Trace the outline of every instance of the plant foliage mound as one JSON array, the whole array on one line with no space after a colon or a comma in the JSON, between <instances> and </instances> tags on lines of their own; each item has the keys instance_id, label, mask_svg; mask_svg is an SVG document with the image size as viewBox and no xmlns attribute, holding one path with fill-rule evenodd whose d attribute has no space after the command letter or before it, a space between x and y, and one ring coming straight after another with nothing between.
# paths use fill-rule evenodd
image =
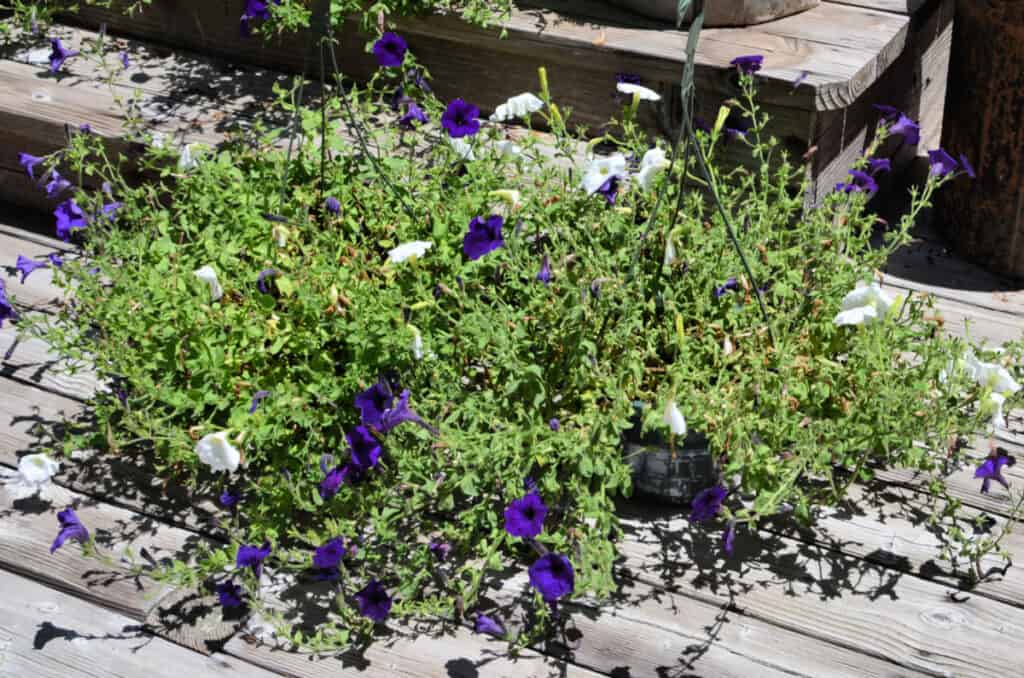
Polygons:
<instances>
[{"instance_id":1,"label":"plant foliage mound","mask_svg":"<svg viewBox=\"0 0 1024 678\"><path fill-rule=\"evenodd\" d=\"M1015 391L1016 346L999 357L942 334L929 300L888 290L876 274L939 186L973 170L936 150L931 175L900 224L883 225L864 207L894 145L914 142L912 120L886 116L850 179L814 209L804 208L803 170L768 133L753 91L759 59L738 60L743 97L726 103L714 126L686 131L671 149L633 124L638 106L662 105L643 86L625 82L623 115L589 145L572 131L571 114L552 102L543 74L538 92L515 95L488 120L469 101L440 102L408 71L405 41L389 33L374 47L383 69L368 87L343 92L331 86L319 108L295 107L293 92L281 92L282 106L295 115L294 129L250 129L220 149L151 147L143 161L146 182L129 182L127 159L110 156L97 136L80 132L57 158L23 160L41 178L59 161L79 179L58 197L57 231L82 250L53 271L73 299L53 323L21 318L25 332L41 331L72 363L89 365L110 387L93 401L98 432L71 443L142 454L160 477L219 500L230 543L202 548L166 575L214 586L224 606L265 608L259 581L265 568L331 587L320 601L326 622L288 637L320 650L341 647L388 617L487 614L478 596L484 579L523 569L535 594L528 627L541 630L561 599L612 592L618 525L615 501L632 493L623 437L639 414L644 431L664 433L673 446L691 429L705 434L723 480L696 498L690 519L719 525L727 555L735 533L785 509L804 521L879 468L909 468L937 474L957 462L956 436L996 425ZM718 164L726 144L750 159L745 168ZM546 125L552 136L514 133L513 119Z\"/></svg>"}]
</instances>

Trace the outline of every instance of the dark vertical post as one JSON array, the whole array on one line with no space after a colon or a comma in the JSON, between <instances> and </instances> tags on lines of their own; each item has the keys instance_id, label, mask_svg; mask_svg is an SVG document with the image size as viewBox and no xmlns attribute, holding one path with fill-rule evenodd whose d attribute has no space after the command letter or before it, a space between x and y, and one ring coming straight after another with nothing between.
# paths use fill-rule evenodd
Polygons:
<instances>
[{"instance_id":1,"label":"dark vertical post","mask_svg":"<svg viewBox=\"0 0 1024 678\"><path fill-rule=\"evenodd\" d=\"M996 273L1024 277L1024 108L1024 0L958 0L954 22L954 34L941 144L956 158L962 153L976 168L979 176L973 181L962 175L938 193L936 215L937 221L957 250Z\"/></svg>"}]
</instances>

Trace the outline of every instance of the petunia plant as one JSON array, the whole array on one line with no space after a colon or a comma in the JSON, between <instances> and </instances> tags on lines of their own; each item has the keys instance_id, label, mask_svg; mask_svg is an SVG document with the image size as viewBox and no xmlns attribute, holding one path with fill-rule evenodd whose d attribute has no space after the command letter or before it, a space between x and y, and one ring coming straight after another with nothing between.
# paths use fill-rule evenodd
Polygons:
<instances>
[{"instance_id":1,"label":"petunia plant","mask_svg":"<svg viewBox=\"0 0 1024 678\"><path fill-rule=\"evenodd\" d=\"M95 135L75 134L59 159L91 184L64 186L55 197L55 228L83 254L52 265L54 280L75 296L54 321L18 320L25 332L41 332L73 364L87 364L112 385L92 400L98 434L82 434L67 444L137 452L160 477L219 500L230 544L204 546L163 576L208 587L225 608L254 610L287 626L289 640L321 650L340 648L395 618L433 616L461 619L481 632L526 642L560 614L559 600L612 593L618 526L615 499L633 491L623 434L637 425L676 446L693 430L705 436L721 481L696 495L686 515L721 530L722 549L731 554L735 534L785 510L804 522L881 467L904 467L932 474L941 496L942 475L962 460L956 437L999 427L1021 398L1018 343L997 354L941 333L930 299L893 290L878 273L943 182L970 180L970 163L940 154L901 222L882 226L866 207L889 148L918 142L913 120L884 110L873 141L844 182L816 208L804 209L803 167L783 153L756 102L753 78L764 61L753 56L735 61L743 96L727 101L714 125L685 124L689 146L651 138L635 124L637 107L661 105L656 93L626 76L607 86L623 95L623 112L595 142L581 138L553 99L543 70L537 92L515 93L489 117L467 97L439 102L422 74L403 67L416 46L387 33L370 47L382 69L364 88L328 87L322 110L294 107L295 92L280 92L281 102L297 115L295 144L281 144L281 130L251 129L217 149L197 149L184 164L167 149L151 148L141 161L152 181L129 183L126 158L112 157ZM273 576L329 588L322 624L308 629L266 591ZM483 590L509 578L503 598L514 599L526 585L525 621L486 606ZM749 148L752 169L720 166L715 160L725 142ZM995 456L978 477L1001 484L1008 460ZM51 172L57 160L26 157L21 164L36 178ZM516 134L515 121L548 127L552 137Z\"/></svg>"}]
</instances>

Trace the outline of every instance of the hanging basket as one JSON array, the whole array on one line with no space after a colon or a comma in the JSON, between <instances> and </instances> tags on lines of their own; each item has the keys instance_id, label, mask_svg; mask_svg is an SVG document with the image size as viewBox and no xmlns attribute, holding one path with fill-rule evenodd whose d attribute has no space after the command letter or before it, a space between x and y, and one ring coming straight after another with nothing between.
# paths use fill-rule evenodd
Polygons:
<instances>
[{"instance_id":1,"label":"hanging basket","mask_svg":"<svg viewBox=\"0 0 1024 678\"><path fill-rule=\"evenodd\" d=\"M683 20L688 24L704 6L704 27L744 26L766 22L812 8L820 4L820 0L711 0L693 0ZM647 17L674 23L676 19L678 0L610 0L613 4Z\"/></svg>"},{"instance_id":2,"label":"hanging basket","mask_svg":"<svg viewBox=\"0 0 1024 678\"><path fill-rule=\"evenodd\" d=\"M703 435L691 430L684 439L676 439L673 448L665 436L655 433L641 435L641 421L638 407L633 428L625 433L623 446L625 457L632 469L634 494L658 501L678 505L689 505L700 491L714 485L718 480L719 475L714 458Z\"/></svg>"}]
</instances>

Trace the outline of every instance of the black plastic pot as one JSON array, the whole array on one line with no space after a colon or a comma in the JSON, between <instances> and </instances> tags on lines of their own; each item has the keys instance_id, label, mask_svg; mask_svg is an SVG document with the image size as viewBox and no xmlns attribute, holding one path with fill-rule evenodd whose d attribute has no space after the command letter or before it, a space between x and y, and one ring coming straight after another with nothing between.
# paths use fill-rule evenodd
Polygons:
<instances>
[{"instance_id":1,"label":"black plastic pot","mask_svg":"<svg viewBox=\"0 0 1024 678\"><path fill-rule=\"evenodd\" d=\"M641 415L638 406L633 428L625 433L623 444L625 457L632 469L634 494L654 500L679 505L689 505L700 491L714 485L718 480L718 472L714 458L708 447L706 437L691 430L683 440L677 439L673 449L667 437L660 434L641 435Z\"/></svg>"}]
</instances>

